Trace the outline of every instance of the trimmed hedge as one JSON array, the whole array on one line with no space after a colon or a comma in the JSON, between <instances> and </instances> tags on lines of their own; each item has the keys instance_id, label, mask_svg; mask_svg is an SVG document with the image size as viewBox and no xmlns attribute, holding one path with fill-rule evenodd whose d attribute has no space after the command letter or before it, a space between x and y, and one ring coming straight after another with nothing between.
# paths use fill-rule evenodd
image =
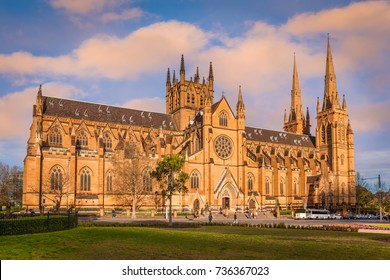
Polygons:
<instances>
[{"instance_id":1,"label":"trimmed hedge","mask_svg":"<svg viewBox=\"0 0 390 280\"><path fill-rule=\"evenodd\" d=\"M58 231L69 229L77 227L78 222L78 218L74 215L64 216L48 215L40 216L23 218L13 219L4 219L0 220L0 235L13 235L26 234L47 232Z\"/></svg>"}]
</instances>

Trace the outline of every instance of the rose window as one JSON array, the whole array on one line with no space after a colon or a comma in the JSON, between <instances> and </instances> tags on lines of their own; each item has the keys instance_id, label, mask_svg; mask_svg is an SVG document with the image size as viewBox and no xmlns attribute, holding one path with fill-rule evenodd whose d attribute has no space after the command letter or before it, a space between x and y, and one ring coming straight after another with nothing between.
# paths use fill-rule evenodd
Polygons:
<instances>
[{"instance_id":1,"label":"rose window","mask_svg":"<svg viewBox=\"0 0 390 280\"><path fill-rule=\"evenodd\" d=\"M224 135L222 135L217 137L214 143L214 148L216 153L220 158L225 159L229 158L232 154L233 150L233 144L232 140L228 137Z\"/></svg>"}]
</instances>

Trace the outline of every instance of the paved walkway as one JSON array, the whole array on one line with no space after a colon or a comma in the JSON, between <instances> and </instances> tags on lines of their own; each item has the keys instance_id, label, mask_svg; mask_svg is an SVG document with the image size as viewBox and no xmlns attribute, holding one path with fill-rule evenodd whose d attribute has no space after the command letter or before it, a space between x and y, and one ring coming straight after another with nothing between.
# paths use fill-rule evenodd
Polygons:
<instances>
[{"instance_id":1,"label":"paved walkway","mask_svg":"<svg viewBox=\"0 0 390 280\"><path fill-rule=\"evenodd\" d=\"M289 218L282 218L278 219L274 218L261 218L249 219L244 216L239 215L238 218L239 223L255 225L256 224L276 224L283 223L287 225L299 225L306 226L310 225L314 226L329 225L336 225L365 226L369 225L380 224L380 220L296 220ZM168 220L161 216L151 217L140 217L134 220L126 216L118 216L115 218L108 216L96 217L92 218L88 217L81 217L80 220L84 221L126 223L149 221L153 221L168 222ZM195 218L191 217L187 218L181 216L172 219L174 222L203 223L207 223L208 219L207 215ZM233 223L233 215L226 217L220 214L213 215L213 222L220 223ZM359 229L359 232L366 233L379 233L390 234L390 230L380 229ZM383 221L382 224L390 224L390 221Z\"/></svg>"}]
</instances>

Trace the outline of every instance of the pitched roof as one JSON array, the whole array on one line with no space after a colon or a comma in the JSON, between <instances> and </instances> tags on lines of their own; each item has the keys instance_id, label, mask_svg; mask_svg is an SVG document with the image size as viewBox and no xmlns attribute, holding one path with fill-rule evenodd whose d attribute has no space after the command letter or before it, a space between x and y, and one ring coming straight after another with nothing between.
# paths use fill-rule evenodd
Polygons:
<instances>
[{"instance_id":1,"label":"pitched roof","mask_svg":"<svg viewBox=\"0 0 390 280\"><path fill-rule=\"evenodd\" d=\"M245 129L247 140L251 140L270 143L283 144L295 146L299 146L306 147L315 148L315 137L301 134L290 133L288 132L274 131L265 129L250 127L246 127Z\"/></svg>"},{"instance_id":2,"label":"pitched roof","mask_svg":"<svg viewBox=\"0 0 390 280\"><path fill-rule=\"evenodd\" d=\"M139 126L149 128L161 128L168 130L176 130L172 115L131 109L112 106L108 105L92 103L44 96L43 114L48 115L69 118L80 119L103 122L104 123L108 122L127 125Z\"/></svg>"}]
</instances>

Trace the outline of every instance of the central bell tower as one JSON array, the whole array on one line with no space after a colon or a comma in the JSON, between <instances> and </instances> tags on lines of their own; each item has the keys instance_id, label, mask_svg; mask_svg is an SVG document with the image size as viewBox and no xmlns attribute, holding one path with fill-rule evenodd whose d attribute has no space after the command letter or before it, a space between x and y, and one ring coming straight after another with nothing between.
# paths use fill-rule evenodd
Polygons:
<instances>
[{"instance_id":1,"label":"central bell tower","mask_svg":"<svg viewBox=\"0 0 390 280\"><path fill-rule=\"evenodd\" d=\"M206 99L210 99L212 105L214 102L214 78L212 64L210 61L209 74L207 84L204 77L200 82L199 70L198 66L193 78L192 76L189 81L185 79L185 68L184 57L182 54L180 66L180 81L177 80L175 70L173 72L173 79L170 78L170 70L168 67L166 86L166 114L173 114L173 116L176 128L183 131L188 125L189 121L193 119L198 111L205 106Z\"/></svg>"}]
</instances>

